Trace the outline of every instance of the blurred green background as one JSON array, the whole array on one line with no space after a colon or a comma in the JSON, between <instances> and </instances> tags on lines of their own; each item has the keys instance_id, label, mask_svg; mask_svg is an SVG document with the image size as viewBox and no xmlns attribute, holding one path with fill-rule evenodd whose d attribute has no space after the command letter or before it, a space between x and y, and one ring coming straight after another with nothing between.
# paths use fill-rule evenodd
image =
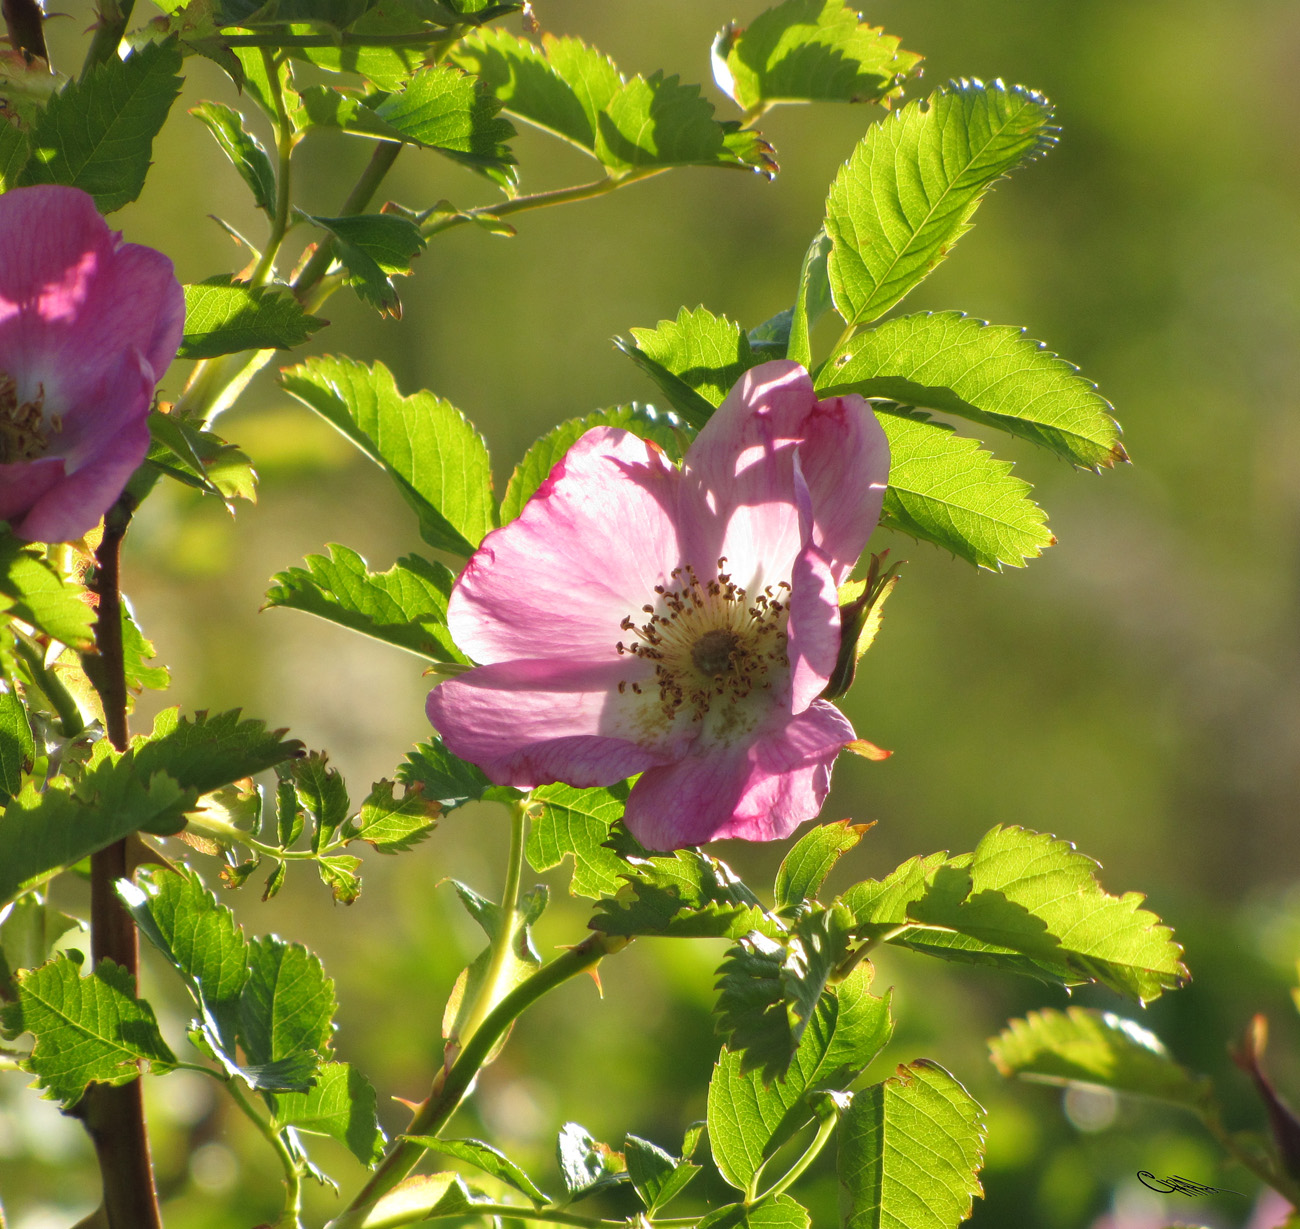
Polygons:
<instances>
[{"instance_id":1,"label":"blurred green background","mask_svg":"<svg viewBox=\"0 0 1300 1229\"><path fill-rule=\"evenodd\" d=\"M878 0L866 14L927 59L913 98L956 76L999 77L1042 90L1057 104L1061 147L997 187L953 255L900 309L954 308L1027 330L1080 367L1115 404L1134 465L1095 477L998 438L990 442L1036 486L1060 543L1024 570L991 576L903 538L875 540L910 562L846 707L860 734L896 752L885 764L842 759L824 817L877 823L838 877L877 877L914 853L970 849L992 823L1018 823L1064 836L1101 862L1109 891L1140 890L1185 943L1193 984L1145 1009L1085 990L1071 1000L1118 1009L1162 1033L1180 1060L1216 1076L1231 1125L1263 1128L1264 1118L1225 1051L1257 1010L1274 1024L1269 1064L1281 1088L1300 1098L1300 1025L1289 996L1300 951L1300 842L1294 833L1300 756L1300 304L1300 4L1280 0ZM523 216L513 240L464 227L434 241L402 288L404 319L384 322L343 294L330 301L314 349L385 361L406 391L429 387L471 415L491 445L499 491L528 443L558 420L656 393L609 340L699 303L751 326L786 306L830 181L878 109L781 108L762 122L783 167L775 184L740 172L677 171L595 202ZM329 751L359 797L427 733L419 662L291 611L258 612L271 574L338 540L381 568L419 544L413 518L382 475L264 377L217 428L251 454L262 477L258 503L235 518L170 486L149 503L128 540L127 591L176 683L168 698L145 697L137 724L162 705L239 707ZM1069 1001L1060 990L885 952L876 986L894 985L898 1034L869 1078L921 1054L945 1063L990 1110L989 1157L973 1224L991 1229L1156 1229L1173 1219L1263 1229L1281 1219L1255 1204L1256 1183L1173 1111L1001 1081L983 1047L1010 1015ZM602 969L603 1003L589 982L569 986L526 1017L453 1131L508 1145L553 1183L554 1132L571 1119L616 1145L628 1130L674 1150L703 1103L716 1045L709 1016L720 945L641 941ZM320 951L342 1000L336 1049L373 1079L390 1130L405 1118L389 1096L421 1097L434 1065L444 996L479 941L444 878L498 891L505 815L485 805L456 812L429 841L399 859L368 858L362 899L346 911L303 873L267 906L254 886L226 897L252 933L274 930ZM241 104L212 64L188 61L192 76L155 150L156 171L141 200L113 218L130 239L166 250L186 282L239 268L244 258L206 214L261 234L241 183L186 108L209 96ZM253 1226L279 1209L274 1161L198 1077L180 1073L150 1082L169 1226ZM543 29L583 36L629 72L676 71L733 114L710 80L708 45L720 24L762 11L754 0L533 0ZM9 1077L0 1084L0 1186L14 1229L66 1226L93 1205L93 1173L79 1131ZM384 194L411 207L491 200L487 184L433 154L404 151ZM368 154L367 142L339 135L303 147L303 200L321 213L337 207ZM525 129L514 143L526 192L592 178L583 157ZM1163 1205L1134 1181L1136 1169L1176 1173L1244 1193ZM537 935L544 952L582 936L583 907L559 898ZM730 845L717 850L758 886L769 880L781 850ZM835 1222L835 1175L826 1155L808 1186L818 1228ZM159 967L145 974L174 1012L164 1025L179 1039L187 1010ZM79 46L87 8L50 24L55 53ZM322 1146L347 1195L359 1181L355 1162ZM324 1191L312 1197L316 1224L340 1206ZM716 1177L692 1188L699 1197L725 1197Z\"/></svg>"}]
</instances>

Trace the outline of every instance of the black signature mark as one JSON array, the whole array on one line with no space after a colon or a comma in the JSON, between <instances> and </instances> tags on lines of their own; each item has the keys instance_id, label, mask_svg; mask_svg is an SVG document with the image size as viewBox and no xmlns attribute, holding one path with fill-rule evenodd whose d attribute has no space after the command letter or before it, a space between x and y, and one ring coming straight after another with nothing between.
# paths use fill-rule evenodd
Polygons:
<instances>
[{"instance_id":1,"label":"black signature mark","mask_svg":"<svg viewBox=\"0 0 1300 1229\"><path fill-rule=\"evenodd\" d=\"M1178 1175L1169 1175L1158 1179L1149 1171L1137 1171L1136 1177L1147 1188L1160 1193L1179 1193L1190 1197L1219 1193L1242 1194L1232 1190L1205 1185L1189 1180Z\"/></svg>"}]
</instances>

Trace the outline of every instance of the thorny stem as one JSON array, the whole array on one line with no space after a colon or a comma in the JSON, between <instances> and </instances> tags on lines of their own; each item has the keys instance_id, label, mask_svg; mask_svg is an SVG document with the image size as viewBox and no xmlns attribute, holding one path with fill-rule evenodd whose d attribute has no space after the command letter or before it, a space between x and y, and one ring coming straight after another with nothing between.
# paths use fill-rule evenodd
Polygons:
<instances>
[{"instance_id":1,"label":"thorny stem","mask_svg":"<svg viewBox=\"0 0 1300 1229\"><path fill-rule=\"evenodd\" d=\"M106 62L115 56L133 9L134 0L101 0L97 6L97 21L94 35L83 68L83 78L98 64Z\"/></svg>"},{"instance_id":2,"label":"thorny stem","mask_svg":"<svg viewBox=\"0 0 1300 1229\"><path fill-rule=\"evenodd\" d=\"M436 1136L447 1124L494 1047L521 1013L552 989L597 965L606 955L615 953L632 941L625 937L594 933L547 964L510 992L484 1019L450 1067L443 1067L435 1078L429 1097L418 1107L405 1134ZM427 1149L411 1139L398 1139L347 1211L358 1212L370 1207L405 1178Z\"/></svg>"},{"instance_id":3,"label":"thorny stem","mask_svg":"<svg viewBox=\"0 0 1300 1229\"><path fill-rule=\"evenodd\" d=\"M140 1078L123 1085L93 1084L77 1107L95 1146L103 1180L104 1210L110 1229L162 1229L152 1169ZM107 738L121 752L128 745L127 694L122 637L122 607L120 587L120 549L135 505L125 496L107 512L103 537L97 551L94 587L99 599L94 638L100 659L97 684L104 711ZM134 983L138 975L138 938L132 919L112 889L114 882L128 874L127 841L119 841L91 856L91 942L93 963L108 959L125 969Z\"/></svg>"}]
</instances>

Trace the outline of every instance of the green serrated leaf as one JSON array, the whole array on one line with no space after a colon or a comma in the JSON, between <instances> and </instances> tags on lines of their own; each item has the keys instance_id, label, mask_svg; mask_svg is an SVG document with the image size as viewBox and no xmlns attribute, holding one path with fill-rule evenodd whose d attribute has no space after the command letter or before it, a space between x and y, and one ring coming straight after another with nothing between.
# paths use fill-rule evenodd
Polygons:
<instances>
[{"instance_id":1,"label":"green serrated leaf","mask_svg":"<svg viewBox=\"0 0 1300 1229\"><path fill-rule=\"evenodd\" d=\"M410 1140L434 1152L463 1161L509 1185L523 1193L537 1206L550 1202L550 1197L543 1192L522 1168L494 1147L475 1139L444 1139L425 1136L405 1136Z\"/></svg>"},{"instance_id":2,"label":"green serrated leaf","mask_svg":"<svg viewBox=\"0 0 1300 1229\"><path fill-rule=\"evenodd\" d=\"M868 825L852 825L848 819L834 823L815 827L806 832L786 855L779 868L774 887L774 898L777 908L788 908L815 898L827 876L843 854L856 847L868 829Z\"/></svg>"},{"instance_id":3,"label":"green serrated leaf","mask_svg":"<svg viewBox=\"0 0 1300 1229\"><path fill-rule=\"evenodd\" d=\"M506 143L516 134L512 125L497 115L503 105L482 80L451 64L443 64L419 70L404 87L374 108L376 115L405 139L433 149L474 168L490 167L505 168L515 162Z\"/></svg>"},{"instance_id":4,"label":"green serrated leaf","mask_svg":"<svg viewBox=\"0 0 1300 1229\"><path fill-rule=\"evenodd\" d=\"M252 288L223 277L185 287L186 309L185 331L178 357L186 359L199 359L258 349L288 349L302 344L327 322L306 313L294 297L285 291L267 288Z\"/></svg>"},{"instance_id":5,"label":"green serrated leaf","mask_svg":"<svg viewBox=\"0 0 1300 1229\"><path fill-rule=\"evenodd\" d=\"M624 79L609 58L575 39L543 36L541 47L500 30L479 30L461 43L454 56L487 83L508 113L569 141L600 161L612 174L624 176L676 165L705 165L746 168L771 176L775 169L769 146L756 133L738 131L738 125L717 122L712 106L700 96L698 86L682 84L676 76Z\"/></svg>"},{"instance_id":6,"label":"green serrated leaf","mask_svg":"<svg viewBox=\"0 0 1300 1229\"><path fill-rule=\"evenodd\" d=\"M9 801L0 820L0 905L20 892L139 829L173 834L182 825L184 813L197 801L197 791L183 789L166 773L144 774L134 771L130 753L122 757L100 742L75 788L68 777L56 777L42 791L30 780Z\"/></svg>"},{"instance_id":7,"label":"green serrated leaf","mask_svg":"<svg viewBox=\"0 0 1300 1229\"><path fill-rule=\"evenodd\" d=\"M394 213L382 213L333 217L301 215L333 236L334 254L343 266L348 280L363 300L384 314L401 317L400 298L392 278L409 274L412 259L422 251L425 243L418 226L411 220Z\"/></svg>"},{"instance_id":8,"label":"green serrated leaf","mask_svg":"<svg viewBox=\"0 0 1300 1229\"><path fill-rule=\"evenodd\" d=\"M756 17L747 27L728 25L718 34L713 47L714 76L720 88L748 113L758 112L775 103L821 101L856 102L885 101L900 94L899 83L916 68L922 57L900 49L899 40L865 23L857 12L842 0L786 0Z\"/></svg>"},{"instance_id":9,"label":"green serrated leaf","mask_svg":"<svg viewBox=\"0 0 1300 1229\"><path fill-rule=\"evenodd\" d=\"M534 443L514 471L501 502L500 519L505 523L517 517L525 504L571 447L586 431L602 426L621 428L657 445L674 461L680 461L687 445L685 426L675 413L635 403L597 411L583 418L566 421Z\"/></svg>"},{"instance_id":10,"label":"green serrated leaf","mask_svg":"<svg viewBox=\"0 0 1300 1229\"><path fill-rule=\"evenodd\" d=\"M988 188L1015 167L1049 150L1056 141L1051 105L1038 93L996 82L959 81L934 93L926 102L913 101L870 129L836 179L828 196L825 229L834 244L828 260L830 281L836 309L850 326L871 322L892 307L936 266L971 225L970 218Z\"/></svg>"},{"instance_id":11,"label":"green serrated leaf","mask_svg":"<svg viewBox=\"0 0 1300 1229\"><path fill-rule=\"evenodd\" d=\"M271 1095L272 1127L278 1131L288 1128L332 1138L345 1145L359 1161L370 1169L383 1157L385 1137L376 1120L377 1099L374 1088L363 1075L347 1063L327 1062L319 1068L314 1086L306 1092L280 1092Z\"/></svg>"},{"instance_id":12,"label":"green serrated leaf","mask_svg":"<svg viewBox=\"0 0 1300 1229\"><path fill-rule=\"evenodd\" d=\"M685 1160L678 1160L652 1143L630 1134L626 1137L623 1152L629 1178L646 1208L651 1213L665 1206L686 1187L701 1167Z\"/></svg>"},{"instance_id":13,"label":"green serrated leaf","mask_svg":"<svg viewBox=\"0 0 1300 1229\"><path fill-rule=\"evenodd\" d=\"M834 396L852 392L955 415L1023 437L1081 467L1095 469L1127 459L1109 404L1073 366L1026 337L1023 329L992 325L952 312L897 317L853 338L844 352L825 366L817 379L819 396Z\"/></svg>"},{"instance_id":14,"label":"green serrated leaf","mask_svg":"<svg viewBox=\"0 0 1300 1229\"><path fill-rule=\"evenodd\" d=\"M301 610L435 661L465 663L446 626L447 603L455 577L444 565L413 555L402 557L387 572L370 572L363 557L343 545L329 544L330 556L310 555L305 559L306 569L292 568L276 574L266 596L266 606Z\"/></svg>"},{"instance_id":15,"label":"green serrated leaf","mask_svg":"<svg viewBox=\"0 0 1300 1229\"><path fill-rule=\"evenodd\" d=\"M942 854L907 862L883 881L868 881L851 888L842 899L855 916L857 932L955 961L990 964L1067 986L1095 980L1144 1003L1181 984L1188 975L1171 932L1155 915L1139 907L1144 897L1134 891L1117 898L1106 894L1093 876L1098 865L1064 841L1017 827L996 827L984 836L974 853L951 859Z\"/></svg>"},{"instance_id":16,"label":"green serrated leaf","mask_svg":"<svg viewBox=\"0 0 1300 1229\"><path fill-rule=\"evenodd\" d=\"M242 718L241 709L211 715L204 711L196 712L192 718L180 718L178 708L170 708L157 715L150 736L131 740L136 775L150 776L163 771L183 787L204 794L302 755L302 745L298 740L282 738L286 730L268 730L262 720Z\"/></svg>"},{"instance_id":17,"label":"green serrated leaf","mask_svg":"<svg viewBox=\"0 0 1300 1229\"><path fill-rule=\"evenodd\" d=\"M1157 1098L1197 1111L1211 1091L1207 1077L1193 1076L1171 1058L1158 1037L1137 1023L1111 1013L1071 1006L1066 1012L1050 1009L1029 1013L1025 1019L1013 1020L999 1036L990 1041L991 1059L1005 1077L1016 1076L1058 1084L1084 1083L1104 1086L1119 1092Z\"/></svg>"},{"instance_id":18,"label":"green serrated leaf","mask_svg":"<svg viewBox=\"0 0 1300 1229\"><path fill-rule=\"evenodd\" d=\"M565 1186L572 1201L627 1180L624 1157L607 1145L596 1141L586 1129L573 1122L568 1122L559 1130L556 1147L557 1159Z\"/></svg>"},{"instance_id":19,"label":"green serrated leaf","mask_svg":"<svg viewBox=\"0 0 1300 1229\"><path fill-rule=\"evenodd\" d=\"M631 331L640 351L686 384L713 407L718 406L745 371L767 360L768 355L752 352L746 332L739 326L725 317L717 317L700 306L692 311L682 307L675 321L661 320L654 330L634 327Z\"/></svg>"},{"instance_id":20,"label":"green serrated leaf","mask_svg":"<svg viewBox=\"0 0 1300 1229\"><path fill-rule=\"evenodd\" d=\"M782 1194L753 1205L741 1203L726 1205L711 1212L698 1222L696 1229L809 1229L811 1219L809 1211L788 1195Z\"/></svg>"},{"instance_id":21,"label":"green serrated leaf","mask_svg":"<svg viewBox=\"0 0 1300 1229\"><path fill-rule=\"evenodd\" d=\"M619 854L607 846L612 826L624 813L629 788L622 784L607 788L580 789L562 784L550 784L532 791L531 800L540 806L540 813L534 815L526 841L526 857L534 870L540 872L556 866L567 856L573 856L574 868L569 890L571 894L597 898L615 893L622 886L620 876L627 866Z\"/></svg>"},{"instance_id":22,"label":"green serrated leaf","mask_svg":"<svg viewBox=\"0 0 1300 1229\"><path fill-rule=\"evenodd\" d=\"M803 1032L816 1009L833 969L846 953L848 931L853 919L846 908L839 906L832 909L811 909L799 914L790 930L771 936L752 931L731 948L719 967L716 1029L727 1037L728 1050L738 1055L742 1074L758 1069L766 1082L782 1076L794 1059Z\"/></svg>"},{"instance_id":23,"label":"green serrated leaf","mask_svg":"<svg viewBox=\"0 0 1300 1229\"><path fill-rule=\"evenodd\" d=\"M807 249L801 269L795 305L792 311L785 357L812 371L811 328L833 307L827 265L831 242L824 229L819 230Z\"/></svg>"},{"instance_id":24,"label":"green serrated leaf","mask_svg":"<svg viewBox=\"0 0 1300 1229\"><path fill-rule=\"evenodd\" d=\"M257 138L246 129L243 117L235 110L223 104L212 102L203 102L189 112L204 124L252 192L255 204L270 216L274 214L276 203L276 187L275 172L265 148Z\"/></svg>"},{"instance_id":25,"label":"green serrated leaf","mask_svg":"<svg viewBox=\"0 0 1300 1229\"><path fill-rule=\"evenodd\" d=\"M146 664L156 659L154 644L144 637L134 620L128 603L123 601L121 607L122 636L125 680L129 692L137 693L146 687L155 690L165 690L170 684L170 674L166 666L153 666Z\"/></svg>"},{"instance_id":26,"label":"green serrated leaf","mask_svg":"<svg viewBox=\"0 0 1300 1229\"><path fill-rule=\"evenodd\" d=\"M136 883L120 880L116 890L141 931L180 974L200 1012L199 1027L210 1049L231 1075L241 1073L235 1057L240 998L249 978L249 947L230 909L218 903L194 871L182 866L173 871L144 870Z\"/></svg>"},{"instance_id":27,"label":"green serrated leaf","mask_svg":"<svg viewBox=\"0 0 1300 1229\"><path fill-rule=\"evenodd\" d=\"M891 467L880 524L941 547L977 566L996 571L1005 565L1019 567L1056 541L1046 526L1046 515L1029 497L1030 485L1011 474L1012 465L981 450L977 442L955 434L949 427L922 416L891 412L878 415L890 445Z\"/></svg>"},{"instance_id":28,"label":"green serrated leaf","mask_svg":"<svg viewBox=\"0 0 1300 1229\"><path fill-rule=\"evenodd\" d=\"M648 857L641 851L629 851L630 840L621 833L615 840L622 855L617 873L623 881L617 893L600 900L590 926L607 934L685 937L728 937L736 939L755 931L771 935L780 934L779 924L764 911L758 899L725 863L696 849L682 849L668 855Z\"/></svg>"},{"instance_id":29,"label":"green serrated leaf","mask_svg":"<svg viewBox=\"0 0 1300 1229\"><path fill-rule=\"evenodd\" d=\"M180 89L182 54L176 40L145 44L123 60L113 57L95 66L85 77L69 82L40 113L29 134L31 153L20 178L23 184L47 183L74 186L90 193L101 213L111 213L139 197L149 167L153 141Z\"/></svg>"},{"instance_id":30,"label":"green serrated leaf","mask_svg":"<svg viewBox=\"0 0 1300 1229\"><path fill-rule=\"evenodd\" d=\"M290 54L333 72L356 73L384 92L399 90L424 61L431 47L417 44L399 45L368 45L351 42L345 45L290 49ZM382 38L394 35L409 35L427 28L430 45L446 37L445 28L425 27L424 20L437 10L414 4L385 3L371 8L350 26L349 33L355 39L360 36L373 35ZM447 16L454 21L454 13Z\"/></svg>"},{"instance_id":31,"label":"green serrated leaf","mask_svg":"<svg viewBox=\"0 0 1300 1229\"><path fill-rule=\"evenodd\" d=\"M844 1229L882 1229L886 1226L905 1225L910 1229L953 1229L972 1214L973 1198L984 1195L977 1176L984 1154L985 1126L983 1109L947 1071L927 1059L899 1066L897 1076L856 1093L840 1127L838 1173L849 1200Z\"/></svg>"},{"instance_id":32,"label":"green serrated leaf","mask_svg":"<svg viewBox=\"0 0 1300 1229\"><path fill-rule=\"evenodd\" d=\"M292 779L300 806L313 821L312 849L317 852L332 836L348 817L350 801L344 780L340 773L329 765L327 752L313 751L288 766L287 775Z\"/></svg>"},{"instance_id":33,"label":"green serrated leaf","mask_svg":"<svg viewBox=\"0 0 1300 1229\"><path fill-rule=\"evenodd\" d=\"M139 1064L147 1061L156 1072L173 1067L177 1060L159 1033L152 1006L134 996L133 980L127 971L110 960L102 960L91 976L82 978L80 962L63 953L37 970L24 970L17 974L18 1001L5 1011L5 1027L12 1035L25 1030L33 1034L37 1042L22 1067L34 1074L49 1098L70 1106L78 1102L90 1083L125 1084L139 1077Z\"/></svg>"},{"instance_id":34,"label":"green serrated leaf","mask_svg":"<svg viewBox=\"0 0 1300 1229\"><path fill-rule=\"evenodd\" d=\"M247 455L215 434L198 428L174 415L151 410L148 420L151 438L148 463L162 473L188 486L219 497L228 502L236 497L256 502L257 476Z\"/></svg>"},{"instance_id":35,"label":"green serrated leaf","mask_svg":"<svg viewBox=\"0 0 1300 1229\"><path fill-rule=\"evenodd\" d=\"M0 923L0 998L12 1000L18 996L15 975L20 969L35 968L47 960L55 943L67 932L83 926L79 920L54 908L45 896L38 892L27 892L3 910L3 919Z\"/></svg>"},{"instance_id":36,"label":"green serrated leaf","mask_svg":"<svg viewBox=\"0 0 1300 1229\"><path fill-rule=\"evenodd\" d=\"M315 358L282 373L282 387L317 412L391 474L420 517L421 534L430 545L468 557L496 521L488 455L484 440L453 405L425 391L403 398L389 370L380 363L370 367L347 359Z\"/></svg>"},{"instance_id":37,"label":"green serrated leaf","mask_svg":"<svg viewBox=\"0 0 1300 1229\"><path fill-rule=\"evenodd\" d=\"M332 855L317 859L314 863L322 883L330 888L335 902L343 904L353 904L361 893L361 880L357 872L362 863L361 859L352 855Z\"/></svg>"},{"instance_id":38,"label":"green serrated leaf","mask_svg":"<svg viewBox=\"0 0 1300 1229\"><path fill-rule=\"evenodd\" d=\"M30 770L35 750L34 740L26 709L20 697L13 690L0 690L0 787L6 795L15 795L21 790L24 773Z\"/></svg>"},{"instance_id":39,"label":"green serrated leaf","mask_svg":"<svg viewBox=\"0 0 1300 1229\"><path fill-rule=\"evenodd\" d=\"M394 782L382 780L375 784L356 818L349 823L345 833L348 839L361 839L381 853L395 853L407 850L430 835L442 813L441 803L424 797L422 786L417 783L405 789L401 798L394 797Z\"/></svg>"},{"instance_id":40,"label":"green serrated leaf","mask_svg":"<svg viewBox=\"0 0 1300 1229\"><path fill-rule=\"evenodd\" d=\"M30 143L27 134L12 122L4 121L0 126L0 192L7 191L19 184L30 153Z\"/></svg>"},{"instance_id":41,"label":"green serrated leaf","mask_svg":"<svg viewBox=\"0 0 1300 1229\"><path fill-rule=\"evenodd\" d=\"M846 1089L884 1047L893 1032L888 999L870 995L872 969L864 962L821 1000L784 1077L766 1084L759 1070L742 1071L741 1055L724 1049L714 1069L708 1093L708 1134L715 1162L726 1182L745 1191L765 1160L814 1116L807 1099L816 1091Z\"/></svg>"},{"instance_id":42,"label":"green serrated leaf","mask_svg":"<svg viewBox=\"0 0 1300 1229\"><path fill-rule=\"evenodd\" d=\"M446 813L468 802L481 800L494 787L478 767L453 755L437 737L409 751L405 761L397 770L397 780L407 786L420 786L426 801L438 803Z\"/></svg>"},{"instance_id":43,"label":"green serrated leaf","mask_svg":"<svg viewBox=\"0 0 1300 1229\"><path fill-rule=\"evenodd\" d=\"M10 599L7 612L78 651L88 651L93 645L93 612L87 600L85 589L65 579L41 557L41 550L4 533L0 538L0 594Z\"/></svg>"},{"instance_id":44,"label":"green serrated leaf","mask_svg":"<svg viewBox=\"0 0 1300 1229\"><path fill-rule=\"evenodd\" d=\"M708 421L714 409L714 405L666 367L649 356L632 341L617 337L613 339L615 348L629 357L658 387L674 410L684 421L691 432L698 432Z\"/></svg>"},{"instance_id":45,"label":"green serrated leaf","mask_svg":"<svg viewBox=\"0 0 1300 1229\"><path fill-rule=\"evenodd\" d=\"M330 1047L336 1006L332 981L326 977L318 958L300 944L289 944L271 935L248 942L249 976L240 999L238 1037L248 1061L248 1069L257 1075L256 1087L276 1091L306 1091Z\"/></svg>"}]
</instances>

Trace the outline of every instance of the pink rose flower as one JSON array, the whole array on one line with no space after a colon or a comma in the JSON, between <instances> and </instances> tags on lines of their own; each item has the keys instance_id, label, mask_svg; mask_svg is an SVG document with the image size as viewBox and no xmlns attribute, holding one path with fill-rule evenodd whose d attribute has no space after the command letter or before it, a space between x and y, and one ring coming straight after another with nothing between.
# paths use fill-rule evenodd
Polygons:
<instances>
[{"instance_id":1,"label":"pink rose flower","mask_svg":"<svg viewBox=\"0 0 1300 1229\"><path fill-rule=\"evenodd\" d=\"M177 353L184 325L184 296L168 258L148 247L123 243L99 215L89 194L66 186L32 186L0 194L0 515L22 539L52 542L76 540L90 530L115 501L149 449L147 418L157 382Z\"/></svg>"},{"instance_id":2,"label":"pink rose flower","mask_svg":"<svg viewBox=\"0 0 1300 1229\"><path fill-rule=\"evenodd\" d=\"M624 820L638 840L649 849L671 849L728 837L756 840L779 839L818 813L829 788L832 762L855 732L836 707L821 699L841 642L836 587L848 577L879 517L889 469L888 443L868 404L858 395L817 401L808 373L792 362L776 361L753 368L738 382L675 468L656 447L623 430L598 427L581 436L513 522L487 536L457 582L449 606L450 631L478 667L435 688L428 699L428 716L452 752L479 765L494 782L524 788L560 781L579 787L606 786L639 773Z\"/></svg>"}]
</instances>

